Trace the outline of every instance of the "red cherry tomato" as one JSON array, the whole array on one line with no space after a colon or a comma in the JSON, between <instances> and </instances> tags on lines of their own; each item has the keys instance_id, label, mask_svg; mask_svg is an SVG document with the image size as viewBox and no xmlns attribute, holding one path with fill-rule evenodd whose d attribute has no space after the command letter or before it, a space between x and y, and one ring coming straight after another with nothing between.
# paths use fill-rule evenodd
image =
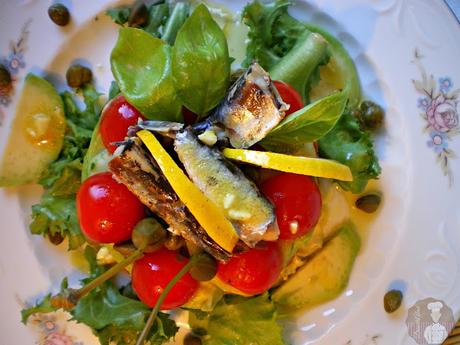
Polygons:
<instances>
[{"instance_id":1,"label":"red cherry tomato","mask_svg":"<svg viewBox=\"0 0 460 345\"><path fill-rule=\"evenodd\" d=\"M317 185L312 178L308 176L289 173L283 173L266 180L261 186L261 192L274 204L277 221L280 231L280 239L295 239L305 234L315 226L321 214L321 195Z\"/></svg>"},{"instance_id":2,"label":"red cherry tomato","mask_svg":"<svg viewBox=\"0 0 460 345\"><path fill-rule=\"evenodd\" d=\"M94 175L85 180L78 190L77 197L77 210L78 216L82 230L86 237L91 240L98 243L118 243L129 239L135 225L145 216L143 204L123 185L114 180L111 173L107 172Z\"/></svg>"},{"instance_id":3,"label":"red cherry tomato","mask_svg":"<svg viewBox=\"0 0 460 345\"><path fill-rule=\"evenodd\" d=\"M127 102L125 98L121 95L119 95L109 102L105 107L102 112L100 126L99 130L105 147L111 153L113 153L117 147L112 142L123 141L126 136L129 127L136 124L139 118L145 119L137 109Z\"/></svg>"},{"instance_id":4,"label":"red cherry tomato","mask_svg":"<svg viewBox=\"0 0 460 345\"><path fill-rule=\"evenodd\" d=\"M166 286L173 278L187 263L188 259L176 252L162 248L155 252L146 254L134 263L132 273L132 284L133 288L142 302L153 308L161 294ZM188 301L198 288L199 284L195 281L188 272L176 283L167 295L161 306L161 310L173 309L182 305Z\"/></svg>"},{"instance_id":5,"label":"red cherry tomato","mask_svg":"<svg viewBox=\"0 0 460 345\"><path fill-rule=\"evenodd\" d=\"M220 279L239 290L245 293L252 294L259 294L269 289L277 280L281 271L282 261L282 254L277 242L261 242L256 247L244 252L235 255L226 263L219 262L217 274Z\"/></svg>"},{"instance_id":6,"label":"red cherry tomato","mask_svg":"<svg viewBox=\"0 0 460 345\"><path fill-rule=\"evenodd\" d=\"M302 97L293 87L288 84L284 82L275 80L273 83L277 89L280 95L282 100L286 103L290 105L290 109L286 112L286 116L299 110L303 107Z\"/></svg>"}]
</instances>

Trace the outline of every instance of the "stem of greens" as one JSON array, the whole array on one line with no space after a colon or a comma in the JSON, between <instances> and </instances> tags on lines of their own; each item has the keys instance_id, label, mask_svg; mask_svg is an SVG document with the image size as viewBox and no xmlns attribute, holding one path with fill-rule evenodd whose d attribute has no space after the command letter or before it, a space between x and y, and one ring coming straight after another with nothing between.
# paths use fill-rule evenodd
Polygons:
<instances>
[{"instance_id":1,"label":"stem of greens","mask_svg":"<svg viewBox=\"0 0 460 345\"><path fill-rule=\"evenodd\" d=\"M167 285L162 292L153 309L138 339L137 340L136 345L143 345L146 338L155 320L160 309L161 305L166 297L170 291L179 280L192 268L199 259L200 255L199 253L198 255L192 256L189 261L173 278Z\"/></svg>"},{"instance_id":2,"label":"stem of greens","mask_svg":"<svg viewBox=\"0 0 460 345\"><path fill-rule=\"evenodd\" d=\"M73 293L73 297L77 300L85 295L118 273L127 266L132 263L143 255L143 251L138 249L132 254L128 257L113 266L108 270L103 273L81 288L77 290Z\"/></svg>"},{"instance_id":3,"label":"stem of greens","mask_svg":"<svg viewBox=\"0 0 460 345\"><path fill-rule=\"evenodd\" d=\"M176 36L179 30L182 26L187 18L189 13L190 7L187 3L176 3L170 17L169 18L166 23L164 29L162 36L162 39L167 42L172 46L174 44Z\"/></svg>"},{"instance_id":4,"label":"stem of greens","mask_svg":"<svg viewBox=\"0 0 460 345\"><path fill-rule=\"evenodd\" d=\"M327 61L329 56L327 41L319 34L306 30L298 39L294 47L275 65L269 71L270 75L273 80L280 80L287 83L295 88L299 92L305 103L307 99L307 86L313 73L319 66Z\"/></svg>"}]
</instances>

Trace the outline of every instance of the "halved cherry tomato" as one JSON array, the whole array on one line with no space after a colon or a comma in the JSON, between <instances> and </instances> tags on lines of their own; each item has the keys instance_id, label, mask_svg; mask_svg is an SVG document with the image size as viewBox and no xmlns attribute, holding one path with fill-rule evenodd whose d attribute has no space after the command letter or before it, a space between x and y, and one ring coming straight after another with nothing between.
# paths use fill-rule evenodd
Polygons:
<instances>
[{"instance_id":1,"label":"halved cherry tomato","mask_svg":"<svg viewBox=\"0 0 460 345\"><path fill-rule=\"evenodd\" d=\"M78 190L77 197L77 211L80 224L83 232L88 239L98 243L118 243L129 239L135 225L145 216L143 204L123 185L114 180L110 172L104 172L92 176L85 180Z\"/></svg>"},{"instance_id":2,"label":"halved cherry tomato","mask_svg":"<svg viewBox=\"0 0 460 345\"><path fill-rule=\"evenodd\" d=\"M261 242L256 247L244 252L235 255L226 263L220 262L218 267L217 276L226 283L245 293L252 294L259 294L269 289L277 280L281 271L282 261L282 254L277 242Z\"/></svg>"},{"instance_id":3,"label":"halved cherry tomato","mask_svg":"<svg viewBox=\"0 0 460 345\"><path fill-rule=\"evenodd\" d=\"M261 186L261 192L274 203L277 221L280 231L280 239L295 239L305 234L315 226L321 214L321 195L318 187L312 178L308 176L289 173L283 173L266 180Z\"/></svg>"},{"instance_id":4,"label":"halved cherry tomato","mask_svg":"<svg viewBox=\"0 0 460 345\"><path fill-rule=\"evenodd\" d=\"M189 259L182 256L177 252L168 250L164 247L157 251L146 254L134 263L132 273L132 284L133 288L142 302L150 307L154 307L163 290L166 286L173 278L187 263ZM161 306L161 310L173 309L182 305L188 301L198 288L199 284L195 281L188 272L176 283L167 295Z\"/></svg>"},{"instance_id":5,"label":"halved cherry tomato","mask_svg":"<svg viewBox=\"0 0 460 345\"><path fill-rule=\"evenodd\" d=\"M117 147L117 146L112 143L119 141L123 141L126 136L129 127L136 124L139 118L145 119L139 111L135 107L128 103L121 94L110 101L104 108L101 115L100 132L104 145L109 152L113 153Z\"/></svg>"},{"instance_id":6,"label":"halved cherry tomato","mask_svg":"<svg viewBox=\"0 0 460 345\"><path fill-rule=\"evenodd\" d=\"M286 116L298 110L300 110L303 106L302 97L293 87L286 83L281 81L275 80L273 82L279 93L281 97L284 102L289 104L290 106L289 110L286 112Z\"/></svg>"}]
</instances>

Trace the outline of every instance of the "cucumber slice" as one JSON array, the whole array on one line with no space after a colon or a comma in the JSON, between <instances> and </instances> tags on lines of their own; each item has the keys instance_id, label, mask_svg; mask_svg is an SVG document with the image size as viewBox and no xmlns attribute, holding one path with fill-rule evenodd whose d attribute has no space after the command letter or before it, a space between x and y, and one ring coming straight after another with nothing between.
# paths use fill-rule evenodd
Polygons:
<instances>
[{"instance_id":1,"label":"cucumber slice","mask_svg":"<svg viewBox=\"0 0 460 345\"><path fill-rule=\"evenodd\" d=\"M289 279L282 285L273 292L272 299L282 310L289 309L307 308L330 300L338 296L347 286L351 270L356 256L359 251L360 245L360 238L350 225L345 225L326 245Z\"/></svg>"},{"instance_id":2,"label":"cucumber slice","mask_svg":"<svg viewBox=\"0 0 460 345\"><path fill-rule=\"evenodd\" d=\"M66 124L62 99L52 85L44 79L29 73L25 79L24 86L18 104L0 167L0 187L21 185L38 182L40 177L49 164L57 158L62 148Z\"/></svg>"}]
</instances>

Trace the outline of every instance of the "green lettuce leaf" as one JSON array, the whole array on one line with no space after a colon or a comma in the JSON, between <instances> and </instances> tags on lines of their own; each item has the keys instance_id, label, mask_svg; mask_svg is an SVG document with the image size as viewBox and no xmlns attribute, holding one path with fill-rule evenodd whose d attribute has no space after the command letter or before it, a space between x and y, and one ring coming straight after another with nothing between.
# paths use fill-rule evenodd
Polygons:
<instances>
[{"instance_id":1,"label":"green lettuce leaf","mask_svg":"<svg viewBox=\"0 0 460 345\"><path fill-rule=\"evenodd\" d=\"M375 154L372 140L369 133L361 130L358 120L349 112L345 112L334 128L326 135L318 141L319 151L319 155L322 157L335 160L346 165L350 168L353 175L353 182L348 182L338 181L339 185L345 190L349 190L354 193L359 193L363 191L367 184L369 179L374 179L378 177L381 171L376 154Z\"/></svg>"},{"instance_id":2,"label":"green lettuce leaf","mask_svg":"<svg viewBox=\"0 0 460 345\"><path fill-rule=\"evenodd\" d=\"M229 84L230 70L230 62L226 37L224 33L213 19L206 6L201 4L194 11L181 28L177 36L173 50L172 65L174 84L182 104L192 111L200 115L204 115L221 101L225 95Z\"/></svg>"},{"instance_id":3,"label":"green lettuce leaf","mask_svg":"<svg viewBox=\"0 0 460 345\"><path fill-rule=\"evenodd\" d=\"M113 285L108 285L93 291L81 299L72 311L74 319L87 325L95 329L101 329L109 325L128 328L133 328L137 330L142 330L146 316L149 312L149 308L141 302L136 300L131 299L120 294L118 290Z\"/></svg>"},{"instance_id":4,"label":"green lettuce leaf","mask_svg":"<svg viewBox=\"0 0 460 345\"><path fill-rule=\"evenodd\" d=\"M37 304L31 307L21 310L21 321L25 324L26 324L30 316L37 313L48 313L53 312L57 310L56 308L52 306L51 301L52 294L47 294L41 301L37 302Z\"/></svg>"},{"instance_id":5,"label":"green lettuce leaf","mask_svg":"<svg viewBox=\"0 0 460 345\"><path fill-rule=\"evenodd\" d=\"M282 345L285 343L282 337L282 332L281 328L276 321L276 311L273 302L269 301L268 294L264 294L259 296L251 298L247 298L238 296L227 296L215 307L214 311L210 313L206 313L199 311L191 311L190 316L189 323L192 328L197 334L204 335L203 340L203 345L236 345L259 344Z\"/></svg>"},{"instance_id":6,"label":"green lettuce leaf","mask_svg":"<svg viewBox=\"0 0 460 345\"><path fill-rule=\"evenodd\" d=\"M32 206L32 221L30 225L30 230L32 234L47 236L52 240L56 238L68 238L68 249L76 249L82 245L85 241L85 237L81 232L76 212L76 205L75 196L65 197L54 197L45 192L39 204Z\"/></svg>"},{"instance_id":7,"label":"green lettuce leaf","mask_svg":"<svg viewBox=\"0 0 460 345\"><path fill-rule=\"evenodd\" d=\"M279 124L261 141L261 145L271 150L276 151L292 149L307 142L312 142L326 135L335 125L344 111L347 100L346 94L342 92L338 92L310 104L287 117Z\"/></svg>"},{"instance_id":8,"label":"green lettuce leaf","mask_svg":"<svg viewBox=\"0 0 460 345\"><path fill-rule=\"evenodd\" d=\"M249 66L253 61L257 61L263 68L267 70L273 67L277 63L293 48L299 36L305 29L301 22L284 23L283 18L288 15L287 10L291 2L287 0L280 0L269 3L262 3L258 1L253 1L244 8L242 15L244 22L249 27L246 57L242 65Z\"/></svg>"},{"instance_id":9,"label":"green lettuce leaf","mask_svg":"<svg viewBox=\"0 0 460 345\"><path fill-rule=\"evenodd\" d=\"M131 12L131 6L124 5L126 6L122 6L111 8L106 11L106 15L108 15L115 23L119 25L123 25L127 23Z\"/></svg>"},{"instance_id":10,"label":"green lettuce leaf","mask_svg":"<svg viewBox=\"0 0 460 345\"><path fill-rule=\"evenodd\" d=\"M178 100L174 86L171 70L171 47L163 41L139 29L129 28L120 28L119 36L110 58L112 71L121 91L128 101L143 113L149 119L173 121L180 120L181 104Z\"/></svg>"}]
</instances>

